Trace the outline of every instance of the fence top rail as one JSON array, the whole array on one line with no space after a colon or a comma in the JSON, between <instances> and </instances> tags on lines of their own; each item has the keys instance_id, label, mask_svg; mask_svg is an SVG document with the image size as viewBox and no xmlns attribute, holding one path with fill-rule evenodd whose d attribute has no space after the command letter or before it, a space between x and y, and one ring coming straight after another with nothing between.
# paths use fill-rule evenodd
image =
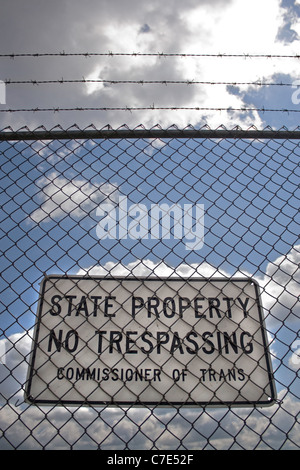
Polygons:
<instances>
[{"instance_id":1,"label":"fence top rail","mask_svg":"<svg viewBox=\"0 0 300 470\"><path fill-rule=\"evenodd\" d=\"M194 138L205 139L203 138L226 139L260 139L283 140L287 139L300 140L300 127L294 130L289 130L285 128L278 130L274 130L270 128L259 130L254 128L246 129L237 128L229 129L223 128L211 129L205 126L205 128L196 129L191 126L181 129L174 126L164 129L158 126L147 129L141 126L131 129L126 126L114 129L109 126L99 129L92 127L81 129L76 126L68 129L64 129L57 125L55 128L48 130L43 127L40 127L34 130L29 130L27 126L15 131L8 127L0 130L0 141L48 140L95 139L118 139L159 138L178 138L183 139Z\"/></svg>"}]
</instances>

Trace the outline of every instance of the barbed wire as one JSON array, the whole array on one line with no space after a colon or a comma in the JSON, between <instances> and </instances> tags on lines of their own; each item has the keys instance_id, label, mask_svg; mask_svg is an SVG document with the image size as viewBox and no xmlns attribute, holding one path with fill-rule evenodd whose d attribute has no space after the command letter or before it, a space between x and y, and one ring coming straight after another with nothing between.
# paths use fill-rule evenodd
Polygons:
<instances>
[{"instance_id":1,"label":"barbed wire","mask_svg":"<svg viewBox=\"0 0 300 470\"><path fill-rule=\"evenodd\" d=\"M178 80L129 80L87 79L83 77L82 79L64 79L63 77L59 79L38 80L34 79L26 80L21 80L5 79L4 82L6 85L27 84L35 85L46 84L78 84L95 83L112 85L123 84L132 84L141 85L152 84L167 85L171 84L194 85L214 85L237 86L274 86L291 87L295 85L293 83L273 82L265 82L260 80L247 82L240 82L236 81L232 82L224 81L201 81L192 79Z\"/></svg>"},{"instance_id":2,"label":"barbed wire","mask_svg":"<svg viewBox=\"0 0 300 470\"><path fill-rule=\"evenodd\" d=\"M77 78L66 79L62 77L54 79L16 79L8 78L2 81L8 86L19 85L31 85L35 86L42 85L90 84L101 84L105 86L125 85L128 84L137 86L152 85L183 85L188 86L192 85L209 86L226 86L230 87L245 86L262 87L266 86L275 87L294 87L296 84L279 81L269 81L262 79L258 79L254 81L237 81L184 79L172 80L124 79L120 80L97 78ZM122 105L118 106L84 107L80 106L74 107L62 107L58 106L46 107L13 108L3 107L0 109L0 113L36 112L67 112L90 111L101 111L106 112L127 111L131 112L138 111L154 110L161 111L190 111L231 112L258 112L263 113L267 112L278 113L299 113L300 109L278 109L251 106L243 106L239 108L228 107L194 106L156 106L153 104L146 106L134 106ZM96 57L125 57L192 58L213 58L218 59L222 58L255 59L299 59L300 55L296 54L285 55L281 54L226 54L220 53L216 54L194 53L132 52L71 52L62 51L58 52L14 53L4 54L0 54L0 58L12 58L10 59L25 57L39 58L46 57L81 57L85 58Z\"/></svg>"},{"instance_id":3,"label":"barbed wire","mask_svg":"<svg viewBox=\"0 0 300 470\"><path fill-rule=\"evenodd\" d=\"M251 59L256 58L279 59L300 59L300 54L251 54L247 53L239 54L233 54L219 53L215 54L203 53L175 53L153 52L148 53L134 52L114 52L110 51L106 52L70 52L60 51L62 52L24 53L14 53L0 54L0 58L8 58L31 57L35 58L46 57L83 57L87 58L94 57L136 57L179 57L184 58L188 57L205 58L236 58Z\"/></svg>"},{"instance_id":4,"label":"barbed wire","mask_svg":"<svg viewBox=\"0 0 300 470\"><path fill-rule=\"evenodd\" d=\"M129 106L111 107L82 107L62 108L58 107L46 108L42 108L36 107L36 108L6 109L0 109L0 113L32 112L59 112L82 111L135 111L156 110L161 111L165 110L172 111L216 111L223 112L221 111L230 112L269 112L296 113L300 113L300 109L278 109L247 107L236 108L226 107L179 107L173 106L167 107L156 107L154 104L149 106L133 107Z\"/></svg>"}]
</instances>

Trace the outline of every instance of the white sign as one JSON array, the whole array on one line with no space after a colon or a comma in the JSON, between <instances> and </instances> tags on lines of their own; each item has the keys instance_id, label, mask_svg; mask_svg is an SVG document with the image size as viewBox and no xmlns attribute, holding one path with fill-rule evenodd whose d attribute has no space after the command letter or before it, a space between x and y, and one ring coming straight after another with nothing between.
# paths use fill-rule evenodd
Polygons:
<instances>
[{"instance_id":1,"label":"white sign","mask_svg":"<svg viewBox=\"0 0 300 470\"><path fill-rule=\"evenodd\" d=\"M220 406L233 405L237 406L270 405L274 403L276 394L259 296L259 287L253 280L246 278L194 278L187 280L180 278L162 279L110 278L49 275L42 282L34 341L26 387L26 401L35 404L95 405L180 406Z\"/></svg>"}]
</instances>

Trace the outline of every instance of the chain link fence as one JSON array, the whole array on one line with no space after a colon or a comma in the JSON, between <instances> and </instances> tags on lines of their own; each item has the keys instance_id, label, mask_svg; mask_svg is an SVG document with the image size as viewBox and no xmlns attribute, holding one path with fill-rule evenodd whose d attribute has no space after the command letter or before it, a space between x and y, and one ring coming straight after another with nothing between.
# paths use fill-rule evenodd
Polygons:
<instances>
[{"instance_id":1,"label":"chain link fence","mask_svg":"<svg viewBox=\"0 0 300 470\"><path fill-rule=\"evenodd\" d=\"M1 270L0 409L1 449L133 449L166 450L231 449L300 449L299 405L299 365L300 361L299 308L300 252L299 221L300 131L201 129L121 128L117 130L73 127L69 129L3 130L1 134Z\"/></svg>"}]
</instances>

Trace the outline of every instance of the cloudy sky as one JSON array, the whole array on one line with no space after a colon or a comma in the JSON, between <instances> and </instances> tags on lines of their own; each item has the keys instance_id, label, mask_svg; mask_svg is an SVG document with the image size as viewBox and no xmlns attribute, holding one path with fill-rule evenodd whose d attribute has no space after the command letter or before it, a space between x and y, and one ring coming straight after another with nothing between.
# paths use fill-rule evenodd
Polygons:
<instances>
[{"instance_id":1,"label":"cloudy sky","mask_svg":"<svg viewBox=\"0 0 300 470\"><path fill-rule=\"evenodd\" d=\"M1 2L1 54L40 53L113 53L240 54L245 58L133 56L57 56L0 58L0 80L12 82L6 86L6 106L0 105L2 109L115 108L155 107L220 108L288 109L297 110L300 104L293 104L291 97L294 90L289 86L260 86L249 83L282 83L290 86L298 77L299 59L279 58L247 58L247 54L280 55L295 55L299 53L298 42L300 4L295 0L272 0L245 2L234 0L186 1L183 8L179 0L162 3L156 0L149 2L132 0L128 2L87 0L84 5L76 0L55 0L50 3L43 0L13 0ZM268 124L276 128L285 125L293 129L298 123L298 113L172 110L153 110L141 111L67 111L0 113L0 126L9 124L16 128L26 124L32 128L41 124L48 126L60 124L64 127L74 124L84 127L92 123L100 127L109 124L115 127L123 124L152 126L156 124L185 126L189 124L216 127L222 124L231 127L235 125L263 127ZM40 81L85 80L103 80L99 83L14 84L13 81ZM119 81L174 81L185 82L178 84L129 84L111 83ZM191 84L197 82L223 82L217 85ZM227 83L248 83L247 85L227 85Z\"/></svg>"},{"instance_id":2,"label":"cloudy sky","mask_svg":"<svg viewBox=\"0 0 300 470\"><path fill-rule=\"evenodd\" d=\"M1 247L6 251L1 261L4 274L1 280L2 305L0 351L7 353L0 364L1 393L0 428L7 431L0 447L39 448L39 443L50 448L66 448L71 441L79 448L93 448L101 441L104 448L123 448L122 435L128 436L131 448L148 448L156 438L159 448L177 448L180 437L188 449L205 447L208 437L212 446L222 449L233 445L251 448L256 446L277 448L283 445L290 429L288 447L299 446L299 425L292 420L299 410L299 382L296 378L298 367L291 354L298 349L297 334L300 251L299 228L299 151L297 143L271 144L239 142L235 144L207 142L200 148L195 141L182 148L180 143L157 139L131 143L125 142L96 144L92 141L80 141L1 145L4 161L1 174ZM191 0L170 2L71 0L3 0L0 9L1 54L11 57L0 57L0 80L5 82L6 104L0 104L0 128L71 126L139 125L218 126L264 126L296 128L299 124L300 94L291 85L299 78L299 58L254 58L254 54L294 56L299 53L300 3L294 0L270 0L246 2L239 0ZM261 286L279 402L273 408L262 410L180 410L121 410L42 408L24 405L22 386L26 380L27 364L22 359L29 356L39 285L44 272L57 272L145 276L152 272L158 275L251 275ZM203 250L187 252L183 244L169 240L162 243L104 240L101 244L96 236L96 207L103 202L117 203L119 195L126 195L130 203L146 204L163 202L183 204L192 201L204 204L206 233ZM289 109L297 112L223 111L219 108ZM129 108L125 111L57 111L78 108ZM157 107L178 108L217 108L213 110L156 110ZM203 54L202 57L163 56L159 54ZM52 111L8 111L39 108ZM129 109L136 108L155 108L139 111ZM223 55L243 55L237 59ZM105 53L99 57L87 53ZM69 420L73 411L77 420ZM220 83L207 85L192 82Z\"/></svg>"}]
</instances>

